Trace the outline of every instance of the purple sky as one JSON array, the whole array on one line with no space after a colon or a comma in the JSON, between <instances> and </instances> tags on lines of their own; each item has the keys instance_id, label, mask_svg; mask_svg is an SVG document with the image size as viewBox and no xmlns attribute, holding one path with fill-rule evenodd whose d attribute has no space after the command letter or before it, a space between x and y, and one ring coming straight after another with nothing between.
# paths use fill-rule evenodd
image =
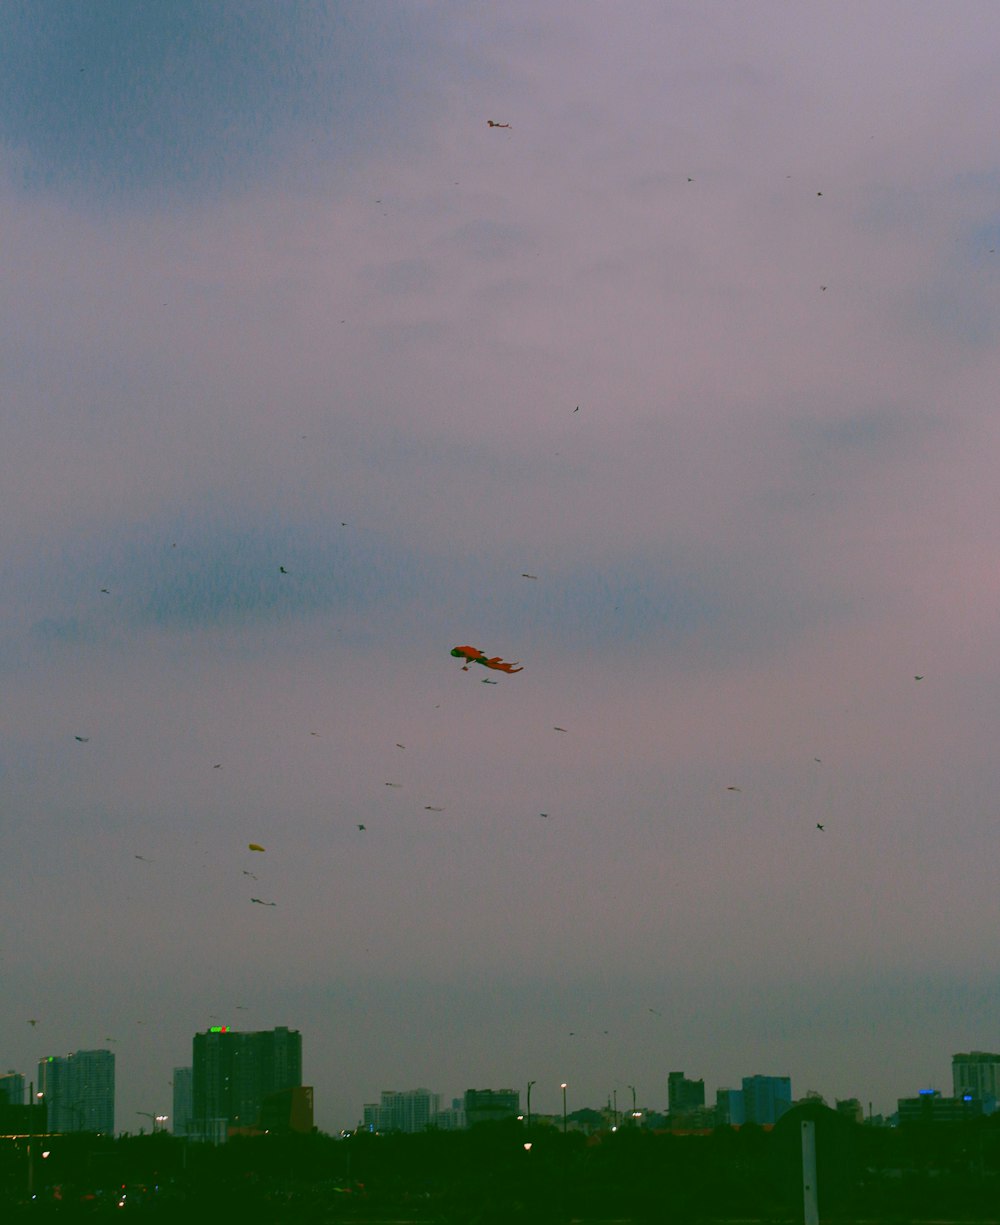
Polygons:
<instances>
[{"instance_id":1,"label":"purple sky","mask_svg":"<svg viewBox=\"0 0 1000 1225\"><path fill-rule=\"evenodd\" d=\"M994 3L383 4L52 3L0 12L0 197L4 218L0 817L0 1063L32 1076L39 1057L115 1043L120 1130L171 1109L169 1079L207 1025L299 1027L322 1128L351 1126L382 1088L534 1087L533 1109L597 1105L632 1083L642 1104L663 1109L669 1069L705 1078L708 1097L754 1073L791 1075L794 1095L858 1096L881 1112L928 1084L950 1093L950 1055L1000 1045L996 867L1000 553L1000 216L996 134L1000 16ZM448 650L467 643L525 666L517 676L462 669Z\"/></svg>"}]
</instances>

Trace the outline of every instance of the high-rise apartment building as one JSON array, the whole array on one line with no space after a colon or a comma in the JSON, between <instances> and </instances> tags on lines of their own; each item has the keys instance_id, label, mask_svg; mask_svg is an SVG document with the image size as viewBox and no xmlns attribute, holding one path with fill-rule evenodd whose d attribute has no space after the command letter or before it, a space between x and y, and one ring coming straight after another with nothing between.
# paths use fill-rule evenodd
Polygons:
<instances>
[{"instance_id":1,"label":"high-rise apartment building","mask_svg":"<svg viewBox=\"0 0 1000 1225\"><path fill-rule=\"evenodd\" d=\"M189 1067L178 1067L173 1069L173 1080L172 1085L173 1093L171 1129L174 1135L182 1136L188 1134L191 1129L194 1115L193 1110L193 1069Z\"/></svg>"},{"instance_id":2,"label":"high-rise apartment building","mask_svg":"<svg viewBox=\"0 0 1000 1225\"><path fill-rule=\"evenodd\" d=\"M0 1075L0 1105L23 1106L25 1097L25 1087L24 1076L12 1070Z\"/></svg>"},{"instance_id":3,"label":"high-rise apartment building","mask_svg":"<svg viewBox=\"0 0 1000 1225\"><path fill-rule=\"evenodd\" d=\"M773 1124L790 1108L792 1103L790 1078L756 1075L742 1078L742 1086L744 1119L746 1123Z\"/></svg>"},{"instance_id":4,"label":"high-rise apartment building","mask_svg":"<svg viewBox=\"0 0 1000 1225\"><path fill-rule=\"evenodd\" d=\"M716 1124L720 1126L741 1126L745 1120L743 1091L727 1088L718 1088L716 1099Z\"/></svg>"},{"instance_id":5,"label":"high-rise apartment building","mask_svg":"<svg viewBox=\"0 0 1000 1225\"><path fill-rule=\"evenodd\" d=\"M195 1133L206 1136L224 1134L225 1127L253 1127L258 1123L264 1099L281 1091L302 1086L302 1050L300 1032L281 1026L269 1031L236 1032L227 1026L216 1026L194 1036L192 1076L192 1127Z\"/></svg>"},{"instance_id":6,"label":"high-rise apartment building","mask_svg":"<svg viewBox=\"0 0 1000 1225\"><path fill-rule=\"evenodd\" d=\"M406 1091L381 1091L380 1102L364 1104L364 1126L370 1130L385 1132L394 1131L414 1133L423 1131L436 1123L436 1118L441 1108L441 1094L422 1088Z\"/></svg>"},{"instance_id":7,"label":"high-rise apartment building","mask_svg":"<svg viewBox=\"0 0 1000 1225\"><path fill-rule=\"evenodd\" d=\"M695 1080L687 1078L684 1073L675 1071L668 1074L668 1109L671 1114L685 1114L701 1108L705 1103L704 1079Z\"/></svg>"},{"instance_id":8,"label":"high-rise apartment building","mask_svg":"<svg viewBox=\"0 0 1000 1225\"><path fill-rule=\"evenodd\" d=\"M80 1050L63 1057L50 1056L39 1062L37 1087L40 1101L46 1106L48 1129L55 1132L91 1132L114 1134L115 1074L115 1056L109 1050Z\"/></svg>"},{"instance_id":9,"label":"high-rise apartment building","mask_svg":"<svg viewBox=\"0 0 1000 1225\"><path fill-rule=\"evenodd\" d=\"M1000 1098L1000 1054L977 1051L952 1055L953 1094L955 1098L969 1097L986 1102Z\"/></svg>"}]
</instances>

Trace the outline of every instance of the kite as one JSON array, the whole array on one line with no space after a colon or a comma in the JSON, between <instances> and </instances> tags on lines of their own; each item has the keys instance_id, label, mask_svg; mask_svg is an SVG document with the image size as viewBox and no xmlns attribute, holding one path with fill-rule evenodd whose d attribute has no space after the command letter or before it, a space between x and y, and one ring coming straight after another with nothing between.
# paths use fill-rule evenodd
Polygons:
<instances>
[{"instance_id":1,"label":"kite","mask_svg":"<svg viewBox=\"0 0 1000 1225\"><path fill-rule=\"evenodd\" d=\"M468 662L464 664L462 670L468 671L468 663L476 663L488 668L514 674L524 669L512 663L506 662L499 656L487 658L479 649L469 646L459 646L452 649L450 653L454 657L466 659Z\"/></svg>"},{"instance_id":2,"label":"kite","mask_svg":"<svg viewBox=\"0 0 1000 1225\"><path fill-rule=\"evenodd\" d=\"M273 907L276 906L276 903L272 901L265 901L255 897L251 897L251 902L265 906L269 906Z\"/></svg>"},{"instance_id":3,"label":"kite","mask_svg":"<svg viewBox=\"0 0 1000 1225\"><path fill-rule=\"evenodd\" d=\"M509 129L512 125L508 122L498 122L491 120L487 120L488 125L490 128Z\"/></svg>"},{"instance_id":4,"label":"kite","mask_svg":"<svg viewBox=\"0 0 1000 1225\"><path fill-rule=\"evenodd\" d=\"M259 852L263 852L266 850L263 846L256 843L248 843L248 849L252 851Z\"/></svg>"}]
</instances>

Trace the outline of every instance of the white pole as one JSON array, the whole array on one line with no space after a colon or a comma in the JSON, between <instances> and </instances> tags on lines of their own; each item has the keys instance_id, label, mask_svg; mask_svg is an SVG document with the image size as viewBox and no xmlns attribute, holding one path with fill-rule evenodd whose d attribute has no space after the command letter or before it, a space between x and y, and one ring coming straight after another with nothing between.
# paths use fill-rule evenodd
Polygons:
<instances>
[{"instance_id":1,"label":"white pole","mask_svg":"<svg viewBox=\"0 0 1000 1225\"><path fill-rule=\"evenodd\" d=\"M803 1199L804 1225L819 1225L816 1170L815 1125L814 1121L803 1121L801 1125L802 1139Z\"/></svg>"}]
</instances>

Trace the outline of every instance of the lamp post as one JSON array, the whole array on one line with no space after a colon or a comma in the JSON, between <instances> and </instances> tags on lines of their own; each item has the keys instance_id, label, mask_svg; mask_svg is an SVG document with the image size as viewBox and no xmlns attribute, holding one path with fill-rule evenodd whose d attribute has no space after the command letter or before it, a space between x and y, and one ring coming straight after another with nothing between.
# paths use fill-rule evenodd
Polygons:
<instances>
[{"instance_id":1,"label":"lamp post","mask_svg":"<svg viewBox=\"0 0 1000 1225\"><path fill-rule=\"evenodd\" d=\"M567 1082L561 1082L563 1114L563 1133L565 1136L567 1129Z\"/></svg>"},{"instance_id":2,"label":"lamp post","mask_svg":"<svg viewBox=\"0 0 1000 1225\"><path fill-rule=\"evenodd\" d=\"M527 1083L527 1127L530 1132L531 1126L531 1090L536 1081L532 1080Z\"/></svg>"},{"instance_id":3,"label":"lamp post","mask_svg":"<svg viewBox=\"0 0 1000 1225\"><path fill-rule=\"evenodd\" d=\"M636 1090L634 1084L626 1086L630 1089L632 1097L632 1114L633 1126L635 1125L635 1121L637 1117L636 1104Z\"/></svg>"}]
</instances>

